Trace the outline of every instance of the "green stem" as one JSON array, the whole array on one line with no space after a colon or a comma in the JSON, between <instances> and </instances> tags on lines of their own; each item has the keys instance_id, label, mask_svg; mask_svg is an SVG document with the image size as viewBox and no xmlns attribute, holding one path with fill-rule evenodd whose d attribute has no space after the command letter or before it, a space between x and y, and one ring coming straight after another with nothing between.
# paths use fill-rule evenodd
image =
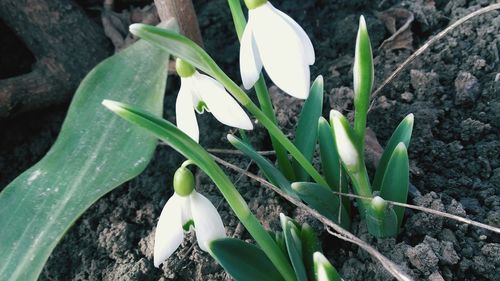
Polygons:
<instances>
[{"instance_id":1,"label":"green stem","mask_svg":"<svg viewBox=\"0 0 500 281\"><path fill-rule=\"evenodd\" d=\"M254 87L259 103L261 109L268 118L276 125L277 121L270 97L263 75L261 74ZM288 153L278 140L271 135L271 142L276 154L278 165L285 176L292 181L296 178L291 163L288 158ZM228 2L237 34L240 41L246 25L245 17L243 13L240 0L228 0Z\"/></svg>"},{"instance_id":2,"label":"green stem","mask_svg":"<svg viewBox=\"0 0 500 281\"><path fill-rule=\"evenodd\" d=\"M287 258L273 239L252 213L244 199L220 167L214 161L210 154L197 143L168 121L159 118L143 111L127 105L116 102L106 101L104 104L110 109L126 120L145 129L170 145L203 170L212 180L216 185L238 218L242 223L279 271L287 281L296 281L293 269Z\"/></svg>"},{"instance_id":3,"label":"green stem","mask_svg":"<svg viewBox=\"0 0 500 281\"><path fill-rule=\"evenodd\" d=\"M357 195L371 198L372 196L371 188L367 171L363 160L362 165L362 169L355 173L351 175L351 178L353 185L354 190ZM366 200L358 199L359 210L362 217L364 217L366 208L369 208L370 201Z\"/></svg>"}]
</instances>

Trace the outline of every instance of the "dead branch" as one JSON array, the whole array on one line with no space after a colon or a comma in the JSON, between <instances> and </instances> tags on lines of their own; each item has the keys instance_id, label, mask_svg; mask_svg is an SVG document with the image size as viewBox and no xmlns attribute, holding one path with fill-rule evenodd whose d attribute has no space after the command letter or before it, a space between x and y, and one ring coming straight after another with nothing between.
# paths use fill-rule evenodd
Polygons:
<instances>
[{"instance_id":1,"label":"dead branch","mask_svg":"<svg viewBox=\"0 0 500 281\"><path fill-rule=\"evenodd\" d=\"M171 18L175 18L178 22L181 33L195 42L199 45L203 47L203 42L201 34L198 23L197 17L191 0L154 0L155 4L157 8L161 21L165 21Z\"/></svg>"},{"instance_id":2,"label":"dead branch","mask_svg":"<svg viewBox=\"0 0 500 281\"><path fill-rule=\"evenodd\" d=\"M110 44L100 28L86 16L82 10L71 1L59 0L40 0L36 1L20 0L1 0L0 5L0 17L24 42L36 58L36 62L33 66L31 73L26 74L11 78L0 80L0 117L6 117L19 113L69 101L73 94L78 84L87 72L110 53Z\"/></svg>"}]
</instances>

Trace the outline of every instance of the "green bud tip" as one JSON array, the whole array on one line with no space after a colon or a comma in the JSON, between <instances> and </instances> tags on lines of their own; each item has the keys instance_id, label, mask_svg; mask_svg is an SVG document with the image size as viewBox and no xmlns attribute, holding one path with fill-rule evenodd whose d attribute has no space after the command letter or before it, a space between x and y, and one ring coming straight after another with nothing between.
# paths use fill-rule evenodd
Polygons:
<instances>
[{"instance_id":1,"label":"green bud tip","mask_svg":"<svg viewBox=\"0 0 500 281\"><path fill-rule=\"evenodd\" d=\"M249 10L257 8L261 6L262 5L266 4L269 1L265 0L244 0L244 1L246 5Z\"/></svg>"},{"instance_id":2,"label":"green bud tip","mask_svg":"<svg viewBox=\"0 0 500 281\"><path fill-rule=\"evenodd\" d=\"M398 143L398 144L395 149L395 152L400 153L405 152L407 149L404 143L402 142Z\"/></svg>"},{"instance_id":3,"label":"green bud tip","mask_svg":"<svg viewBox=\"0 0 500 281\"><path fill-rule=\"evenodd\" d=\"M182 77L188 77L192 76L195 72L196 70L192 65L185 61L179 58L177 58L176 61L176 70L179 76Z\"/></svg>"},{"instance_id":4,"label":"green bud tip","mask_svg":"<svg viewBox=\"0 0 500 281\"><path fill-rule=\"evenodd\" d=\"M415 114L411 113L409 114L405 117L406 121L407 122L411 124L412 126L414 123L414 115Z\"/></svg>"},{"instance_id":5,"label":"green bud tip","mask_svg":"<svg viewBox=\"0 0 500 281\"><path fill-rule=\"evenodd\" d=\"M367 32L366 22L364 16L362 15L360 16L359 25L359 29L363 31L363 32Z\"/></svg>"},{"instance_id":6,"label":"green bud tip","mask_svg":"<svg viewBox=\"0 0 500 281\"><path fill-rule=\"evenodd\" d=\"M183 166L182 166L177 169L177 170L174 175L173 183L174 189L175 192L180 196L185 196L183 197L190 195L194 189L195 185L195 180L194 176L191 171L187 168Z\"/></svg>"},{"instance_id":7,"label":"green bud tip","mask_svg":"<svg viewBox=\"0 0 500 281\"><path fill-rule=\"evenodd\" d=\"M372 208L376 211L379 212L383 212L385 209L387 205L387 203L384 199L379 196L375 196L372 200L371 203Z\"/></svg>"}]
</instances>

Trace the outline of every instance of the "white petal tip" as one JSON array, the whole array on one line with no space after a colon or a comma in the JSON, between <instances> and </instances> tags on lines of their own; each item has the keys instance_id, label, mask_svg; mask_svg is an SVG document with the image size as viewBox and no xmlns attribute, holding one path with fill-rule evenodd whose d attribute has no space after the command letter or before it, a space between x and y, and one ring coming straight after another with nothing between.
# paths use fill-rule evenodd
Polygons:
<instances>
[{"instance_id":1,"label":"white petal tip","mask_svg":"<svg viewBox=\"0 0 500 281\"><path fill-rule=\"evenodd\" d=\"M137 35L137 34L139 31L141 27L141 24L132 24L129 26L129 30L133 35Z\"/></svg>"}]
</instances>

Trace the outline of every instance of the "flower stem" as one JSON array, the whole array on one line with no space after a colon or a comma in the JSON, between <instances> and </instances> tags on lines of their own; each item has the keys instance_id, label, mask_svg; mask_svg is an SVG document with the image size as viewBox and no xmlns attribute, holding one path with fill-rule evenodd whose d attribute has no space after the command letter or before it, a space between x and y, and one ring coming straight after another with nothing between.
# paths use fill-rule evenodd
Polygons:
<instances>
[{"instance_id":1,"label":"flower stem","mask_svg":"<svg viewBox=\"0 0 500 281\"><path fill-rule=\"evenodd\" d=\"M125 104L106 100L103 104L121 117L128 121L145 129L171 146L192 162L185 162L185 166L194 163L208 175L216 185L238 218L249 232L277 269L287 281L296 281L293 269L286 256L273 239L252 213L244 199L220 167L216 164L214 160L206 150L167 120L162 119L141 110Z\"/></svg>"},{"instance_id":2,"label":"flower stem","mask_svg":"<svg viewBox=\"0 0 500 281\"><path fill-rule=\"evenodd\" d=\"M263 75L261 74L254 87L261 109L268 118L276 125L277 121L270 97ZM278 165L285 177L292 181L295 179L294 171L288 157L288 153L278 140L274 136L270 135L272 145L276 153ZM237 34L240 41L246 25L246 21L242 9L240 0L228 0L228 2Z\"/></svg>"}]
</instances>

